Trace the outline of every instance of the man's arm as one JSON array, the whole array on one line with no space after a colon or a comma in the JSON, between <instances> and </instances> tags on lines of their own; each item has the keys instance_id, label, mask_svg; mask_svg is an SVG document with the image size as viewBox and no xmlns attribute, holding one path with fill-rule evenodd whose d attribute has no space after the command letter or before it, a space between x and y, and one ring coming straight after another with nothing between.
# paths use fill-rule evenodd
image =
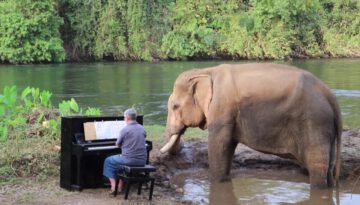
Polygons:
<instances>
[{"instance_id":1,"label":"man's arm","mask_svg":"<svg viewBox=\"0 0 360 205\"><path fill-rule=\"evenodd\" d=\"M121 147L122 141L123 143L123 137L124 139L123 134L124 136L123 130L121 130L118 137L117 136L116 146Z\"/></svg>"}]
</instances>

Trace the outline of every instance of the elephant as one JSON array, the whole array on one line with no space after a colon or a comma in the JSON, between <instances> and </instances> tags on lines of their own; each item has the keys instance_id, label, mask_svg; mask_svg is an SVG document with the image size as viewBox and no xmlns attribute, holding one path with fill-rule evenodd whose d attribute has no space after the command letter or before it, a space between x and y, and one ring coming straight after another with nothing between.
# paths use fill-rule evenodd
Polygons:
<instances>
[{"instance_id":1,"label":"elephant","mask_svg":"<svg viewBox=\"0 0 360 205\"><path fill-rule=\"evenodd\" d=\"M310 187L321 188L334 187L334 179L339 183L342 123L340 109L336 99L329 88L320 80L309 72L292 66L269 63L250 63L248 64L224 64L208 68L187 70L179 75L174 84L172 92L168 100L167 110L168 108L165 136L166 144L160 149L160 153L176 154L180 148L180 139L188 127L198 127L204 130L208 130L208 157L210 173L210 181L215 182L222 182L230 179L229 175L236 145L241 143L255 150L293 160L309 172Z\"/></svg>"}]
</instances>

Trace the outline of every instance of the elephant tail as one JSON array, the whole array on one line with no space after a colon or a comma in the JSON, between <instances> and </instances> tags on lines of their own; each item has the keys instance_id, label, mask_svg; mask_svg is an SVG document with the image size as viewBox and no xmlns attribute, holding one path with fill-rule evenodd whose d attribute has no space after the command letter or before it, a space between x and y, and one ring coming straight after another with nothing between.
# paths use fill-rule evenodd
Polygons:
<instances>
[{"instance_id":1,"label":"elephant tail","mask_svg":"<svg viewBox=\"0 0 360 205\"><path fill-rule=\"evenodd\" d=\"M339 187L340 167L341 169L341 150L342 126L341 116L340 109L338 109L338 119L335 121L337 129L336 131L337 137L337 148L336 157L335 174L336 186Z\"/></svg>"},{"instance_id":2,"label":"elephant tail","mask_svg":"<svg viewBox=\"0 0 360 205\"><path fill-rule=\"evenodd\" d=\"M336 149L335 175L336 187L339 187L339 181L341 165L341 151L342 125L341 112L338 104L335 97L334 98L333 94L329 101L334 111L334 124L336 139L337 143L336 147L337 151Z\"/></svg>"}]
</instances>

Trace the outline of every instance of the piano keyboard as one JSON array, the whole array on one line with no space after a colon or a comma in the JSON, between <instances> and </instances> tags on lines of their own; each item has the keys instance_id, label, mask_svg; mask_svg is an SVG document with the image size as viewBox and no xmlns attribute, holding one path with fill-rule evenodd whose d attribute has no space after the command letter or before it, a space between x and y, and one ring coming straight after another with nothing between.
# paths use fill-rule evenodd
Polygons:
<instances>
[{"instance_id":1,"label":"piano keyboard","mask_svg":"<svg viewBox=\"0 0 360 205\"><path fill-rule=\"evenodd\" d=\"M118 146L114 145L112 146L100 146L92 147L88 147L87 150L103 150L112 149L119 148L120 149Z\"/></svg>"}]
</instances>

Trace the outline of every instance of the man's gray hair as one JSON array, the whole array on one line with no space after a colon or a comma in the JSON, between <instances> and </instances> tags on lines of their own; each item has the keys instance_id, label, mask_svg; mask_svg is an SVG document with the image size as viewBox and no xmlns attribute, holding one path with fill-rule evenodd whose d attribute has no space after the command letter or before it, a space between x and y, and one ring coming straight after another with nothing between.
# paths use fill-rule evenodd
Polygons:
<instances>
[{"instance_id":1,"label":"man's gray hair","mask_svg":"<svg viewBox=\"0 0 360 205\"><path fill-rule=\"evenodd\" d=\"M136 109L131 108L129 109L127 109L124 113L124 117L127 117L131 119L132 120L136 120L137 114L135 110Z\"/></svg>"}]
</instances>

